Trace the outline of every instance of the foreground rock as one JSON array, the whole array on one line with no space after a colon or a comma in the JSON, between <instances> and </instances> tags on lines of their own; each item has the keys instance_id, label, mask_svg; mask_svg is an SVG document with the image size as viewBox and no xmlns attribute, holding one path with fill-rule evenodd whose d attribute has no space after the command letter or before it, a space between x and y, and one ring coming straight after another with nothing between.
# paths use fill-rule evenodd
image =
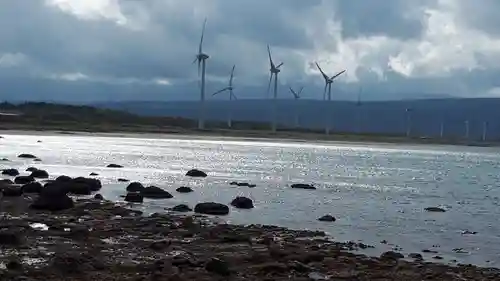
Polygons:
<instances>
[{"instance_id":1,"label":"foreground rock","mask_svg":"<svg viewBox=\"0 0 500 281\"><path fill-rule=\"evenodd\" d=\"M27 184L26 184L22 186L23 193L41 193L41 192L43 188L42 184L38 182L32 182Z\"/></svg>"},{"instance_id":2,"label":"foreground rock","mask_svg":"<svg viewBox=\"0 0 500 281\"><path fill-rule=\"evenodd\" d=\"M191 169L193 170L189 170L186 174L186 176L193 177L207 177L207 174L204 172L200 170L196 169Z\"/></svg>"},{"instance_id":3,"label":"foreground rock","mask_svg":"<svg viewBox=\"0 0 500 281\"><path fill-rule=\"evenodd\" d=\"M212 215L225 215L229 214L229 207L226 205L218 203L212 202L208 202L204 203L199 203L195 206L194 210L196 213Z\"/></svg>"},{"instance_id":4,"label":"foreground rock","mask_svg":"<svg viewBox=\"0 0 500 281\"><path fill-rule=\"evenodd\" d=\"M173 195L166 191L158 187L154 186L150 186L145 188L141 191L141 193L144 198L155 199L166 199L173 198Z\"/></svg>"},{"instance_id":5,"label":"foreground rock","mask_svg":"<svg viewBox=\"0 0 500 281\"><path fill-rule=\"evenodd\" d=\"M254 208L254 206L253 202L250 198L239 196L241 197L236 197L231 203L231 205L237 208L242 209L250 209Z\"/></svg>"},{"instance_id":6,"label":"foreground rock","mask_svg":"<svg viewBox=\"0 0 500 281\"><path fill-rule=\"evenodd\" d=\"M190 206L183 204L179 204L181 205L177 205L170 209L173 211L178 212L189 212L193 210L189 207Z\"/></svg>"},{"instance_id":7,"label":"foreground rock","mask_svg":"<svg viewBox=\"0 0 500 281\"><path fill-rule=\"evenodd\" d=\"M2 170L2 175L13 176L18 176L20 174L18 170L16 169L10 168L12 169L6 169Z\"/></svg>"},{"instance_id":8,"label":"foreground rock","mask_svg":"<svg viewBox=\"0 0 500 281\"><path fill-rule=\"evenodd\" d=\"M144 199L144 197L141 193L135 192L129 192L125 197L125 201L133 203L143 203Z\"/></svg>"},{"instance_id":9,"label":"foreground rock","mask_svg":"<svg viewBox=\"0 0 500 281\"><path fill-rule=\"evenodd\" d=\"M308 184L293 184L292 183L291 188L300 189L304 189L313 190L317 188L312 185Z\"/></svg>"},{"instance_id":10,"label":"foreground rock","mask_svg":"<svg viewBox=\"0 0 500 281\"><path fill-rule=\"evenodd\" d=\"M74 202L64 191L57 188L44 188L38 197L29 207L36 210L51 211L60 211L69 209L74 207Z\"/></svg>"},{"instance_id":11,"label":"foreground rock","mask_svg":"<svg viewBox=\"0 0 500 281\"><path fill-rule=\"evenodd\" d=\"M49 176L48 172L44 170L37 169L33 171L32 172L30 176L34 178L36 178L45 179L49 177Z\"/></svg>"},{"instance_id":12,"label":"foreground rock","mask_svg":"<svg viewBox=\"0 0 500 281\"><path fill-rule=\"evenodd\" d=\"M145 187L140 183L138 182L132 182L126 187L126 191L129 192L142 192L142 189L143 191Z\"/></svg>"},{"instance_id":13,"label":"foreground rock","mask_svg":"<svg viewBox=\"0 0 500 281\"><path fill-rule=\"evenodd\" d=\"M36 179L31 176L19 176L15 178L14 181L17 184L25 184L35 181L35 180Z\"/></svg>"}]
</instances>

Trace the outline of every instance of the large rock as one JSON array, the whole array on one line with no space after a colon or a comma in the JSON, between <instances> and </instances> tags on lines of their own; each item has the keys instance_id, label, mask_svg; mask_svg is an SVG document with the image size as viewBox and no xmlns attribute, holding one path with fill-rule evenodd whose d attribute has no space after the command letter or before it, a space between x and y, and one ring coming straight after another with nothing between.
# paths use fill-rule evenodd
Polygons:
<instances>
[{"instance_id":1,"label":"large rock","mask_svg":"<svg viewBox=\"0 0 500 281\"><path fill-rule=\"evenodd\" d=\"M110 168L123 168L123 166L122 165L114 164L110 164L105 167Z\"/></svg>"},{"instance_id":2,"label":"large rock","mask_svg":"<svg viewBox=\"0 0 500 281\"><path fill-rule=\"evenodd\" d=\"M308 184L304 184L300 183L302 184L293 184L292 183L291 188L302 189L306 189L313 190L317 188L312 185Z\"/></svg>"},{"instance_id":3,"label":"large rock","mask_svg":"<svg viewBox=\"0 0 500 281\"><path fill-rule=\"evenodd\" d=\"M154 186L151 186L144 188L141 193L144 196L142 197L153 199L166 199L173 198L173 196L168 192L158 187Z\"/></svg>"},{"instance_id":4,"label":"large rock","mask_svg":"<svg viewBox=\"0 0 500 281\"><path fill-rule=\"evenodd\" d=\"M88 186L92 192L99 191L102 187L101 181L97 179L93 178L91 178L77 177L72 180L71 183L80 184L84 184Z\"/></svg>"},{"instance_id":5,"label":"large rock","mask_svg":"<svg viewBox=\"0 0 500 281\"><path fill-rule=\"evenodd\" d=\"M178 212L189 212L193 210L189 207L190 206L183 204L179 204L181 205L177 205L170 209L173 211Z\"/></svg>"},{"instance_id":6,"label":"large rock","mask_svg":"<svg viewBox=\"0 0 500 281\"><path fill-rule=\"evenodd\" d=\"M12 180L8 179L0 179L0 187L2 186L15 184L14 183Z\"/></svg>"},{"instance_id":7,"label":"large rock","mask_svg":"<svg viewBox=\"0 0 500 281\"><path fill-rule=\"evenodd\" d=\"M125 197L124 201L135 203L143 203L143 200L144 198L142 194L137 192L129 192Z\"/></svg>"},{"instance_id":8,"label":"large rock","mask_svg":"<svg viewBox=\"0 0 500 281\"><path fill-rule=\"evenodd\" d=\"M55 181L60 182L69 182L73 179L71 177L64 175L60 175L62 176L57 177Z\"/></svg>"},{"instance_id":9,"label":"large rock","mask_svg":"<svg viewBox=\"0 0 500 281\"><path fill-rule=\"evenodd\" d=\"M41 183L37 182L33 182L26 184L22 186L22 189L23 193L39 193L42 191L43 187Z\"/></svg>"},{"instance_id":10,"label":"large rock","mask_svg":"<svg viewBox=\"0 0 500 281\"><path fill-rule=\"evenodd\" d=\"M207 177L207 174L204 172L200 170L196 169L191 169L193 170L189 170L186 174L186 176L195 177Z\"/></svg>"},{"instance_id":11,"label":"large rock","mask_svg":"<svg viewBox=\"0 0 500 281\"><path fill-rule=\"evenodd\" d=\"M23 153L24 154L20 154L19 153L18 158L33 159L36 159L37 157L35 155L31 154Z\"/></svg>"},{"instance_id":12,"label":"large rock","mask_svg":"<svg viewBox=\"0 0 500 281\"><path fill-rule=\"evenodd\" d=\"M74 207L74 203L72 199L65 194L55 192L52 194L42 192L40 195L30 206L30 208L38 210L55 211L59 211L69 209Z\"/></svg>"},{"instance_id":13,"label":"large rock","mask_svg":"<svg viewBox=\"0 0 500 281\"><path fill-rule=\"evenodd\" d=\"M250 209L254 208L253 202L250 198L239 196L241 197L236 197L236 198L232 200L231 205L237 208L244 209Z\"/></svg>"},{"instance_id":14,"label":"large rock","mask_svg":"<svg viewBox=\"0 0 500 281\"><path fill-rule=\"evenodd\" d=\"M49 175L47 171L38 169L33 171L32 170L31 176L34 178L40 178L45 179L49 177Z\"/></svg>"},{"instance_id":15,"label":"large rock","mask_svg":"<svg viewBox=\"0 0 500 281\"><path fill-rule=\"evenodd\" d=\"M2 187L2 192L3 196L8 197L17 197L22 196L23 192L22 187L17 185L12 185L10 186L6 186Z\"/></svg>"},{"instance_id":16,"label":"large rock","mask_svg":"<svg viewBox=\"0 0 500 281\"><path fill-rule=\"evenodd\" d=\"M226 205L218 203L212 202L207 202L203 203L198 203L195 207L194 211L197 213L213 215L225 215L229 214L229 207Z\"/></svg>"},{"instance_id":17,"label":"large rock","mask_svg":"<svg viewBox=\"0 0 500 281\"><path fill-rule=\"evenodd\" d=\"M442 208L438 207L429 207L425 208L426 211L431 212L446 212L446 210Z\"/></svg>"},{"instance_id":18,"label":"large rock","mask_svg":"<svg viewBox=\"0 0 500 281\"><path fill-rule=\"evenodd\" d=\"M34 167L29 167L25 170L28 172L32 172L38 170L38 168Z\"/></svg>"},{"instance_id":19,"label":"large rock","mask_svg":"<svg viewBox=\"0 0 500 281\"><path fill-rule=\"evenodd\" d=\"M11 169L6 169L2 170L2 175L14 176L18 176L20 174L18 170L17 169L9 168Z\"/></svg>"},{"instance_id":20,"label":"large rock","mask_svg":"<svg viewBox=\"0 0 500 281\"><path fill-rule=\"evenodd\" d=\"M193 189L189 188L191 187L184 186L182 186L176 189L176 191L180 193L188 193L193 192Z\"/></svg>"},{"instance_id":21,"label":"large rock","mask_svg":"<svg viewBox=\"0 0 500 281\"><path fill-rule=\"evenodd\" d=\"M126 191L129 192L142 192L143 189L144 191L144 187L141 183L137 182L132 182L126 187Z\"/></svg>"},{"instance_id":22,"label":"large rock","mask_svg":"<svg viewBox=\"0 0 500 281\"><path fill-rule=\"evenodd\" d=\"M327 222L335 222L336 220L336 218L331 215L325 215L323 216L319 218L318 217L318 221Z\"/></svg>"},{"instance_id":23,"label":"large rock","mask_svg":"<svg viewBox=\"0 0 500 281\"><path fill-rule=\"evenodd\" d=\"M14 181L17 184L26 184L32 182L36 181L35 180L32 176L19 176L15 178Z\"/></svg>"}]
</instances>

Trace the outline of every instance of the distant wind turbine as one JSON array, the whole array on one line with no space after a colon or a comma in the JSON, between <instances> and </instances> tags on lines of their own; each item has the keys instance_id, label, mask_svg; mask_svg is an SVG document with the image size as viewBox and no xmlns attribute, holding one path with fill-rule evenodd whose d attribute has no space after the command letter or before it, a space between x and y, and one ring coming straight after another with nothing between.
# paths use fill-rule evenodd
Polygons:
<instances>
[{"instance_id":1,"label":"distant wind turbine","mask_svg":"<svg viewBox=\"0 0 500 281\"><path fill-rule=\"evenodd\" d=\"M302 97L300 96L304 88L305 87L302 87L298 90L300 91L296 91L290 87L289 89L292 94L293 94L295 101L296 105L295 118L295 128L299 128L299 113L298 100Z\"/></svg>"},{"instance_id":2,"label":"distant wind turbine","mask_svg":"<svg viewBox=\"0 0 500 281\"><path fill-rule=\"evenodd\" d=\"M273 100L272 127L272 131L276 133L277 127L277 103L278 81L278 75L280 72L280 68L283 64L283 62L280 63L276 66L273 62L269 45L267 45L270 67L270 77L268 85L268 89L267 92L269 97L269 93L273 77L274 75L274 87Z\"/></svg>"},{"instance_id":3,"label":"distant wind turbine","mask_svg":"<svg viewBox=\"0 0 500 281\"><path fill-rule=\"evenodd\" d=\"M482 137L482 141L486 141L487 135L488 123L489 122L485 121L483 123Z\"/></svg>"},{"instance_id":4,"label":"distant wind turbine","mask_svg":"<svg viewBox=\"0 0 500 281\"><path fill-rule=\"evenodd\" d=\"M468 140L469 138L470 131L469 128L469 120L467 120L464 122L465 128L465 139Z\"/></svg>"},{"instance_id":5,"label":"distant wind turbine","mask_svg":"<svg viewBox=\"0 0 500 281\"><path fill-rule=\"evenodd\" d=\"M413 109L411 108L406 108L406 137L410 138L409 137L411 136L412 122L412 115Z\"/></svg>"},{"instance_id":6,"label":"distant wind turbine","mask_svg":"<svg viewBox=\"0 0 500 281\"><path fill-rule=\"evenodd\" d=\"M327 92L328 94L328 102L331 102L331 86L334 80L335 79L345 72L347 71L345 70L344 70L330 77L326 75L317 62L314 62L321 73L325 81L325 86L323 94L323 100L327 99L326 98ZM330 127L331 117L329 114L330 111L328 109L327 114L327 122L325 130L325 133L328 134L330 133Z\"/></svg>"},{"instance_id":7,"label":"distant wind turbine","mask_svg":"<svg viewBox=\"0 0 500 281\"><path fill-rule=\"evenodd\" d=\"M198 123L198 129L204 129L205 125L205 81L206 65L206 61L209 57L209 55L205 54L202 49L204 36L207 20L205 19L202 30L198 53L193 63L198 63L198 76L200 76L200 69L201 71L201 81L200 104L200 109Z\"/></svg>"},{"instance_id":8,"label":"distant wind turbine","mask_svg":"<svg viewBox=\"0 0 500 281\"><path fill-rule=\"evenodd\" d=\"M234 75L235 65L233 65L229 81L228 87L226 87L214 93L213 96L224 92L227 91L229 92L229 101L235 100L237 99L233 92L234 87L233 86L233 81ZM232 126L232 106L230 103L228 111L228 115L227 124L230 129Z\"/></svg>"},{"instance_id":9,"label":"distant wind turbine","mask_svg":"<svg viewBox=\"0 0 500 281\"><path fill-rule=\"evenodd\" d=\"M362 103L361 101L362 87L360 87L357 96L357 100L356 104L357 112L357 130L358 134L361 133L361 107Z\"/></svg>"}]
</instances>

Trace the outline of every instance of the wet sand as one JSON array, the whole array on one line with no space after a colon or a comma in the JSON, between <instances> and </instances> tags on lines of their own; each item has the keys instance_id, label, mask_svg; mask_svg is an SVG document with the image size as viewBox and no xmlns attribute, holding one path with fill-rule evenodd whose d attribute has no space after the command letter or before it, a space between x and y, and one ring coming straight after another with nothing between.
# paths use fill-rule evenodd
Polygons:
<instances>
[{"instance_id":1,"label":"wet sand","mask_svg":"<svg viewBox=\"0 0 500 281\"><path fill-rule=\"evenodd\" d=\"M393 252L385 253L380 257L371 257L354 253L356 249L369 247L363 244L334 242L326 237L325 233L308 231L294 231L279 227L254 225L240 226L217 222L210 217L199 215L184 215L167 211L146 216L141 213L109 201L94 199L76 199L73 208L55 212L33 210L29 206L39 195L26 193L20 196L2 197L0 203L0 243L1 253L0 280L170 280L174 281L191 280L406 280L500 280L500 270L461 265L455 266L426 262L415 256L415 260L407 260Z\"/></svg>"}]
</instances>

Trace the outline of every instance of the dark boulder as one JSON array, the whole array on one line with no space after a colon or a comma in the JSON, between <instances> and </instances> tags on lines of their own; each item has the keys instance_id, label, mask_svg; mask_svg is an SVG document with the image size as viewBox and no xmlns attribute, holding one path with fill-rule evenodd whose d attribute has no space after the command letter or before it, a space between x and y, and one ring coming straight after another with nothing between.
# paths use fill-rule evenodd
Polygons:
<instances>
[{"instance_id":1,"label":"dark boulder","mask_svg":"<svg viewBox=\"0 0 500 281\"><path fill-rule=\"evenodd\" d=\"M135 203L143 203L143 200L144 198L142 194L137 192L129 192L125 197L124 201Z\"/></svg>"},{"instance_id":2,"label":"dark boulder","mask_svg":"<svg viewBox=\"0 0 500 281\"><path fill-rule=\"evenodd\" d=\"M100 174L93 172L88 175L90 176L97 176Z\"/></svg>"},{"instance_id":3,"label":"dark boulder","mask_svg":"<svg viewBox=\"0 0 500 281\"><path fill-rule=\"evenodd\" d=\"M327 222L335 222L336 220L336 218L331 215L325 215L323 216L319 218L318 217L318 221Z\"/></svg>"},{"instance_id":4,"label":"dark boulder","mask_svg":"<svg viewBox=\"0 0 500 281\"><path fill-rule=\"evenodd\" d=\"M183 204L179 204L181 205L177 205L170 209L173 211L178 212L189 212L193 210L189 207L190 206Z\"/></svg>"},{"instance_id":5,"label":"dark boulder","mask_svg":"<svg viewBox=\"0 0 500 281\"><path fill-rule=\"evenodd\" d=\"M18 158L33 159L36 159L37 157L35 155L23 153L24 154L20 154L19 153Z\"/></svg>"},{"instance_id":6,"label":"dark boulder","mask_svg":"<svg viewBox=\"0 0 500 281\"><path fill-rule=\"evenodd\" d=\"M426 211L431 212L446 212L446 210L442 208L438 207L429 207L425 208Z\"/></svg>"},{"instance_id":7,"label":"dark boulder","mask_svg":"<svg viewBox=\"0 0 500 281\"><path fill-rule=\"evenodd\" d=\"M7 245L18 246L24 243L24 238L25 238L22 232L18 230L6 228L2 228L4 229L0 229L0 245Z\"/></svg>"},{"instance_id":8,"label":"dark boulder","mask_svg":"<svg viewBox=\"0 0 500 281\"><path fill-rule=\"evenodd\" d=\"M120 182L129 182L129 180L127 179L122 178L118 178L117 181Z\"/></svg>"},{"instance_id":9,"label":"dark boulder","mask_svg":"<svg viewBox=\"0 0 500 281\"><path fill-rule=\"evenodd\" d=\"M47 171L38 169L34 171L32 171L31 176L34 178L40 178L45 179L49 177L49 175Z\"/></svg>"},{"instance_id":10,"label":"dark boulder","mask_svg":"<svg viewBox=\"0 0 500 281\"><path fill-rule=\"evenodd\" d=\"M71 177L64 175L60 175L62 176L57 177L55 181L60 182L69 182L73 179Z\"/></svg>"},{"instance_id":11,"label":"dark boulder","mask_svg":"<svg viewBox=\"0 0 500 281\"><path fill-rule=\"evenodd\" d=\"M229 276L231 273L229 266L227 262L217 258L213 258L207 262L205 266L205 270L209 272L217 274L223 276Z\"/></svg>"},{"instance_id":12,"label":"dark boulder","mask_svg":"<svg viewBox=\"0 0 500 281\"><path fill-rule=\"evenodd\" d=\"M43 187L41 183L37 182L33 182L26 184L22 186L22 189L23 193L39 193L41 192Z\"/></svg>"},{"instance_id":13,"label":"dark boulder","mask_svg":"<svg viewBox=\"0 0 500 281\"><path fill-rule=\"evenodd\" d=\"M126 191L129 192L142 192L143 189L144 191L144 187L141 183L137 182L132 182L126 187Z\"/></svg>"},{"instance_id":14,"label":"dark boulder","mask_svg":"<svg viewBox=\"0 0 500 281\"><path fill-rule=\"evenodd\" d=\"M30 208L37 210L55 211L59 211L69 209L74 207L74 203L72 199L65 194L59 193L55 193L51 194L47 193L44 193L45 189L40 195L30 206Z\"/></svg>"},{"instance_id":15,"label":"dark boulder","mask_svg":"<svg viewBox=\"0 0 500 281\"><path fill-rule=\"evenodd\" d=\"M173 196L168 192L158 187L154 186L151 186L144 188L141 193L144 196L142 197L153 199L166 199L173 198Z\"/></svg>"},{"instance_id":16,"label":"dark boulder","mask_svg":"<svg viewBox=\"0 0 500 281\"><path fill-rule=\"evenodd\" d=\"M0 161L6 162L11 161L7 158L0 158Z\"/></svg>"},{"instance_id":17,"label":"dark boulder","mask_svg":"<svg viewBox=\"0 0 500 281\"><path fill-rule=\"evenodd\" d=\"M8 179L0 179L0 187L2 186L14 184L14 182L12 180Z\"/></svg>"},{"instance_id":18,"label":"dark boulder","mask_svg":"<svg viewBox=\"0 0 500 281\"><path fill-rule=\"evenodd\" d=\"M382 259L392 259L396 260L399 259L403 259L404 257L404 255L400 253L392 251L387 251L389 252L385 252L379 257Z\"/></svg>"},{"instance_id":19,"label":"dark boulder","mask_svg":"<svg viewBox=\"0 0 500 281\"><path fill-rule=\"evenodd\" d=\"M56 182L50 182L45 184L41 190L41 194L45 196L52 196L56 197L64 195L66 195L69 193L69 189L66 182L60 182L54 181Z\"/></svg>"},{"instance_id":20,"label":"dark boulder","mask_svg":"<svg viewBox=\"0 0 500 281\"><path fill-rule=\"evenodd\" d=\"M28 172L32 172L38 170L38 168L34 167L29 167L25 170Z\"/></svg>"},{"instance_id":21,"label":"dark boulder","mask_svg":"<svg viewBox=\"0 0 500 281\"><path fill-rule=\"evenodd\" d=\"M22 187L16 185L12 185L10 186L6 186L2 187L2 192L3 196L8 197L17 197L22 196L23 192Z\"/></svg>"},{"instance_id":22,"label":"dark boulder","mask_svg":"<svg viewBox=\"0 0 500 281\"><path fill-rule=\"evenodd\" d=\"M2 170L2 175L14 176L18 176L20 174L18 170L17 169L9 168L11 169L6 169Z\"/></svg>"},{"instance_id":23,"label":"dark boulder","mask_svg":"<svg viewBox=\"0 0 500 281\"><path fill-rule=\"evenodd\" d=\"M104 197L100 194L95 194L94 199L99 200L104 200Z\"/></svg>"},{"instance_id":24,"label":"dark boulder","mask_svg":"<svg viewBox=\"0 0 500 281\"><path fill-rule=\"evenodd\" d=\"M238 182L234 181L233 181L229 183L231 184L229 185L237 186L238 184Z\"/></svg>"},{"instance_id":25,"label":"dark boulder","mask_svg":"<svg viewBox=\"0 0 500 281\"><path fill-rule=\"evenodd\" d=\"M59 184L61 189L65 190L68 194L69 193L76 195L91 195L92 191L92 187L84 183L70 181L72 182L60 183Z\"/></svg>"},{"instance_id":26,"label":"dark boulder","mask_svg":"<svg viewBox=\"0 0 500 281\"><path fill-rule=\"evenodd\" d=\"M17 176L14 180L15 183L18 184L26 184L32 182L36 181L35 180L32 176Z\"/></svg>"},{"instance_id":27,"label":"dark boulder","mask_svg":"<svg viewBox=\"0 0 500 281\"><path fill-rule=\"evenodd\" d=\"M207 174L205 172L195 169L191 169L193 170L189 170L186 174L186 176L193 177L207 177Z\"/></svg>"},{"instance_id":28,"label":"dark boulder","mask_svg":"<svg viewBox=\"0 0 500 281\"><path fill-rule=\"evenodd\" d=\"M313 190L317 188L312 185L308 184L293 184L292 183L291 188L302 189L306 189Z\"/></svg>"},{"instance_id":29,"label":"dark boulder","mask_svg":"<svg viewBox=\"0 0 500 281\"><path fill-rule=\"evenodd\" d=\"M249 189L250 188L252 188L256 187L256 184L248 184Z\"/></svg>"},{"instance_id":30,"label":"dark boulder","mask_svg":"<svg viewBox=\"0 0 500 281\"><path fill-rule=\"evenodd\" d=\"M99 191L102 187L101 181L97 179L91 178L77 177L72 180L71 183L79 184L83 184L89 186L89 187L92 192Z\"/></svg>"},{"instance_id":31,"label":"dark boulder","mask_svg":"<svg viewBox=\"0 0 500 281\"><path fill-rule=\"evenodd\" d=\"M184 186L182 186L176 189L176 191L180 193L188 193L193 192L193 189L189 188L191 187Z\"/></svg>"},{"instance_id":32,"label":"dark boulder","mask_svg":"<svg viewBox=\"0 0 500 281\"><path fill-rule=\"evenodd\" d=\"M236 197L231 203L231 205L237 208L244 209L250 209L254 208L253 202L250 198L239 196L241 197Z\"/></svg>"},{"instance_id":33,"label":"dark boulder","mask_svg":"<svg viewBox=\"0 0 500 281\"><path fill-rule=\"evenodd\" d=\"M110 168L123 168L123 166L122 165L114 164L110 164L105 167Z\"/></svg>"},{"instance_id":34,"label":"dark boulder","mask_svg":"<svg viewBox=\"0 0 500 281\"><path fill-rule=\"evenodd\" d=\"M225 215L229 214L229 207L226 205L218 203L210 202L207 202L203 203L198 203L195 207L194 211L197 213L212 215Z\"/></svg>"},{"instance_id":35,"label":"dark boulder","mask_svg":"<svg viewBox=\"0 0 500 281\"><path fill-rule=\"evenodd\" d=\"M36 162L42 162L42 160L38 158L37 158L32 161Z\"/></svg>"}]
</instances>

